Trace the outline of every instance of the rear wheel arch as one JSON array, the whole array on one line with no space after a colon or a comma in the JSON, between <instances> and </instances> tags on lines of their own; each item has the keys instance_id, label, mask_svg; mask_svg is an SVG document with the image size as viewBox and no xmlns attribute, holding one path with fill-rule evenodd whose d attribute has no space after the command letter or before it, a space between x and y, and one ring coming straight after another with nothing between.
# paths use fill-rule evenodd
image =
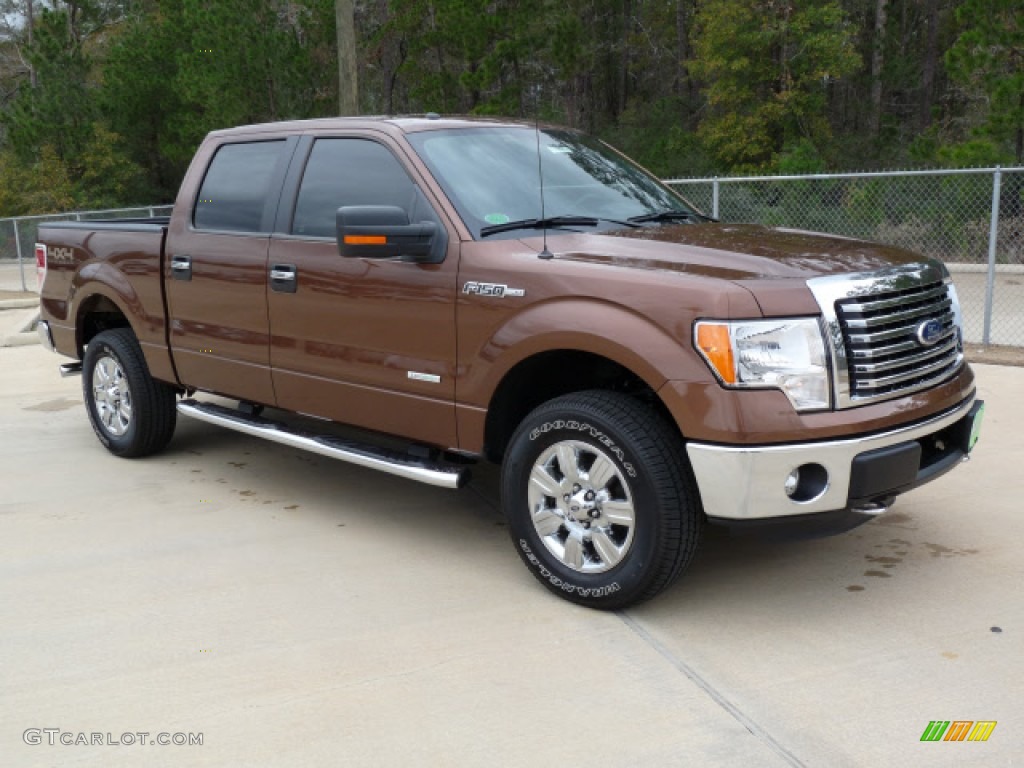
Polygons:
<instances>
[{"instance_id":1,"label":"rear wheel arch","mask_svg":"<svg viewBox=\"0 0 1024 768\"><path fill-rule=\"evenodd\" d=\"M126 313L114 300L100 293L95 293L81 301L77 310L75 324L77 349L81 358L85 348L93 338L104 331L120 328L132 329Z\"/></svg>"}]
</instances>

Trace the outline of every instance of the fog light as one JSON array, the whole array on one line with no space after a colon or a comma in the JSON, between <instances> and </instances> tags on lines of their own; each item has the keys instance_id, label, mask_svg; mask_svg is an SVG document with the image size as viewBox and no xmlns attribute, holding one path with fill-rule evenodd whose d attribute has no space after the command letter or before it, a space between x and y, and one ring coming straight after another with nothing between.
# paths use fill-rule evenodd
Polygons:
<instances>
[{"instance_id":1,"label":"fog light","mask_svg":"<svg viewBox=\"0 0 1024 768\"><path fill-rule=\"evenodd\" d=\"M797 490L800 478L800 472L799 468L791 470L784 483L784 489L787 496L792 497Z\"/></svg>"},{"instance_id":2,"label":"fog light","mask_svg":"<svg viewBox=\"0 0 1024 768\"><path fill-rule=\"evenodd\" d=\"M829 484L828 472L822 465L815 463L807 463L791 470L784 482L784 490L786 494L792 501L804 503L816 500L824 494Z\"/></svg>"}]
</instances>

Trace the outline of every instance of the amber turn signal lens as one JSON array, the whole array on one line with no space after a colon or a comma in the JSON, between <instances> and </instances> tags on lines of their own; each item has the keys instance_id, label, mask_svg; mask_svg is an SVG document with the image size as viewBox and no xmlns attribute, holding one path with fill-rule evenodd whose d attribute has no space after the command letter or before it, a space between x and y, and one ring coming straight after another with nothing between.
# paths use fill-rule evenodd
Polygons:
<instances>
[{"instance_id":1,"label":"amber turn signal lens","mask_svg":"<svg viewBox=\"0 0 1024 768\"><path fill-rule=\"evenodd\" d=\"M387 240L386 236L371 236L345 235L344 240L345 244L352 245L383 245L387 244Z\"/></svg>"},{"instance_id":2,"label":"amber turn signal lens","mask_svg":"<svg viewBox=\"0 0 1024 768\"><path fill-rule=\"evenodd\" d=\"M724 382L728 384L736 384L736 370L728 326L723 324L699 323L696 329L696 341L698 347Z\"/></svg>"}]
</instances>

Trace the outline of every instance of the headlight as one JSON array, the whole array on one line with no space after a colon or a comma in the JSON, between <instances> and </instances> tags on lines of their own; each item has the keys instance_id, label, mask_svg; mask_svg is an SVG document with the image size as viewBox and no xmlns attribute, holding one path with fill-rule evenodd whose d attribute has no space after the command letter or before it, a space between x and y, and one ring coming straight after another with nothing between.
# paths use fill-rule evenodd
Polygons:
<instances>
[{"instance_id":1,"label":"headlight","mask_svg":"<svg viewBox=\"0 0 1024 768\"><path fill-rule=\"evenodd\" d=\"M824 409L830 406L830 385L824 343L818 320L814 318L779 318L775 319L742 321L698 321L695 328L696 345L701 354L723 384L735 388L777 388L783 391L798 411Z\"/></svg>"}]
</instances>

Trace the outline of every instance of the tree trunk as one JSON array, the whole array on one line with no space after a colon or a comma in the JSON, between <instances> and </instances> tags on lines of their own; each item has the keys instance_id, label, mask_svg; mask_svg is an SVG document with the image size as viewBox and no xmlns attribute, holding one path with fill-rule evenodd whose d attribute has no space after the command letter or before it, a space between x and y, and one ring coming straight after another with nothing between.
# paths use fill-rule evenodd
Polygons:
<instances>
[{"instance_id":1,"label":"tree trunk","mask_svg":"<svg viewBox=\"0 0 1024 768\"><path fill-rule=\"evenodd\" d=\"M879 135L882 106L882 71L884 64L884 50L888 0L877 0L871 62L871 106L869 130L873 138Z\"/></svg>"},{"instance_id":2,"label":"tree trunk","mask_svg":"<svg viewBox=\"0 0 1024 768\"><path fill-rule=\"evenodd\" d=\"M922 131L931 124L931 113L934 94L934 84L937 64L938 50L937 42L938 20L938 0L926 0L926 17L927 33L925 56L923 64L922 81L919 114L919 127Z\"/></svg>"},{"instance_id":3,"label":"tree trunk","mask_svg":"<svg viewBox=\"0 0 1024 768\"><path fill-rule=\"evenodd\" d=\"M687 106L691 95L691 85L687 63L690 57L689 44L687 9L687 0L677 0L676 11L676 59L677 63L676 82L676 94L687 100Z\"/></svg>"},{"instance_id":4,"label":"tree trunk","mask_svg":"<svg viewBox=\"0 0 1024 768\"><path fill-rule=\"evenodd\" d=\"M27 38L29 49L31 50L33 44L34 12L34 0L27 0L26 6ZM30 57L29 64L29 72L30 84L33 89L37 88L38 83L36 71Z\"/></svg>"},{"instance_id":5,"label":"tree trunk","mask_svg":"<svg viewBox=\"0 0 1024 768\"><path fill-rule=\"evenodd\" d=\"M355 28L354 23L354 0L336 0L336 27L338 54L339 91L339 115L344 116L357 115L359 110Z\"/></svg>"}]
</instances>

